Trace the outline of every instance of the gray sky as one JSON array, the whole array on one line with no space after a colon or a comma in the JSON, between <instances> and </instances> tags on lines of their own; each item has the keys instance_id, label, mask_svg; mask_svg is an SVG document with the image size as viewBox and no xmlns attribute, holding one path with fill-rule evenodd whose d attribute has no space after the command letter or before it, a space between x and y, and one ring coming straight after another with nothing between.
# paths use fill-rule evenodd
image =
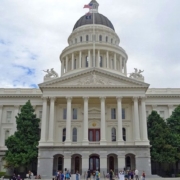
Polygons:
<instances>
[{"instance_id":1,"label":"gray sky","mask_svg":"<svg viewBox=\"0 0 180 180\"><path fill-rule=\"evenodd\" d=\"M83 9L84 5L89 3L89 1L81 0L0 0L0 73L0 88L15 87L37 87L37 84L42 82L44 74L42 70L54 67L54 68L60 75L60 65L59 56L61 52L67 45L67 39L72 31L74 25L79 18L87 12L87 9ZM157 88L180 88L180 0L98 0L100 5L99 12L107 17L113 24L117 33L121 40L120 46L124 48L128 55L128 73L132 72L134 67L144 70L145 81L150 84L150 87Z\"/></svg>"}]
</instances>

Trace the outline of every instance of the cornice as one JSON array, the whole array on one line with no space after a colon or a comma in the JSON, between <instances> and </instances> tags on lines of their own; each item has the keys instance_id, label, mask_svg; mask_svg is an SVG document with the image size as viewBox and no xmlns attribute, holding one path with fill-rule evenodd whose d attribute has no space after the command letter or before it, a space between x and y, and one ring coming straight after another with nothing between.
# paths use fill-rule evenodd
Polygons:
<instances>
[{"instance_id":1,"label":"cornice","mask_svg":"<svg viewBox=\"0 0 180 180\"><path fill-rule=\"evenodd\" d=\"M0 98L8 98L6 97L11 98L41 98L42 97L42 93L41 95L34 95L28 94L30 95L18 94L0 94Z\"/></svg>"}]
</instances>

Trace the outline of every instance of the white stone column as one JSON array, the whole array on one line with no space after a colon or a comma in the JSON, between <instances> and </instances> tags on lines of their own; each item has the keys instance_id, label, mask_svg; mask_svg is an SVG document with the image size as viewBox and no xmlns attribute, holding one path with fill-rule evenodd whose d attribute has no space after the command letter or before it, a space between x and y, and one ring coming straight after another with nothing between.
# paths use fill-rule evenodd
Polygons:
<instances>
[{"instance_id":1,"label":"white stone column","mask_svg":"<svg viewBox=\"0 0 180 180\"><path fill-rule=\"evenodd\" d=\"M0 105L0 136L1 138L0 138L0 146L2 146L3 143L3 138L2 137L3 137L1 129L3 130L1 125L2 124L2 112L3 112L3 105ZM1 161L1 158L0 158ZM2 165L0 164L0 165ZM0 167L1 168L1 166Z\"/></svg>"},{"instance_id":2,"label":"white stone column","mask_svg":"<svg viewBox=\"0 0 180 180\"><path fill-rule=\"evenodd\" d=\"M100 50L98 50L97 55L97 67L100 67Z\"/></svg>"},{"instance_id":3,"label":"white stone column","mask_svg":"<svg viewBox=\"0 0 180 180\"><path fill-rule=\"evenodd\" d=\"M114 53L114 70L117 70L117 60L116 53Z\"/></svg>"},{"instance_id":4,"label":"white stone column","mask_svg":"<svg viewBox=\"0 0 180 180\"><path fill-rule=\"evenodd\" d=\"M106 55L106 65L108 69L109 67L109 52L107 50Z\"/></svg>"},{"instance_id":5,"label":"white stone column","mask_svg":"<svg viewBox=\"0 0 180 180\"><path fill-rule=\"evenodd\" d=\"M106 174L107 170L107 151L100 151L100 174L103 180L104 176L103 172L104 173Z\"/></svg>"},{"instance_id":6,"label":"white stone column","mask_svg":"<svg viewBox=\"0 0 180 180\"><path fill-rule=\"evenodd\" d=\"M122 72L122 56L120 54L120 68L119 66L120 69L121 74Z\"/></svg>"},{"instance_id":7,"label":"white stone column","mask_svg":"<svg viewBox=\"0 0 180 180\"><path fill-rule=\"evenodd\" d=\"M126 60L124 58L124 74L127 75L127 71Z\"/></svg>"},{"instance_id":8,"label":"white stone column","mask_svg":"<svg viewBox=\"0 0 180 180\"><path fill-rule=\"evenodd\" d=\"M82 53L83 52L79 51L79 68L83 67L82 66Z\"/></svg>"},{"instance_id":9,"label":"white stone column","mask_svg":"<svg viewBox=\"0 0 180 180\"><path fill-rule=\"evenodd\" d=\"M68 171L69 170L70 173L71 171L71 152L64 152L64 170L66 167Z\"/></svg>"},{"instance_id":10,"label":"white stone column","mask_svg":"<svg viewBox=\"0 0 180 180\"><path fill-rule=\"evenodd\" d=\"M121 153L119 154L118 155L118 170L119 170L123 171L125 167L125 155Z\"/></svg>"},{"instance_id":11,"label":"white stone column","mask_svg":"<svg viewBox=\"0 0 180 180\"><path fill-rule=\"evenodd\" d=\"M147 125L146 112L145 97L141 97L141 111L142 115L141 113L142 123L142 141L145 141L148 146L149 144L147 132Z\"/></svg>"},{"instance_id":12,"label":"white stone column","mask_svg":"<svg viewBox=\"0 0 180 180\"><path fill-rule=\"evenodd\" d=\"M117 99L117 113L118 127L118 138L117 139L118 145L123 145L124 143L122 136L122 97L116 97Z\"/></svg>"},{"instance_id":13,"label":"white stone column","mask_svg":"<svg viewBox=\"0 0 180 180\"><path fill-rule=\"evenodd\" d=\"M72 97L66 97L67 99L67 112L66 127L66 138L65 145L71 145L71 117L72 119L71 113L72 109L71 111L71 105Z\"/></svg>"},{"instance_id":14,"label":"white stone column","mask_svg":"<svg viewBox=\"0 0 180 180\"><path fill-rule=\"evenodd\" d=\"M14 112L13 125L13 135L17 130L16 116L18 115L19 109L19 105L15 105L14 108Z\"/></svg>"},{"instance_id":15,"label":"white stone column","mask_svg":"<svg viewBox=\"0 0 180 180\"><path fill-rule=\"evenodd\" d=\"M88 67L91 67L91 52L92 51L88 50L88 61L89 59L88 63Z\"/></svg>"},{"instance_id":16,"label":"white stone column","mask_svg":"<svg viewBox=\"0 0 180 180\"><path fill-rule=\"evenodd\" d=\"M42 123L41 128L42 126L41 131L41 138L40 143L45 142L46 141L46 137L47 131L46 132L47 126L47 98L44 97L43 100L43 105L42 114L42 118L41 125Z\"/></svg>"},{"instance_id":17,"label":"white stone column","mask_svg":"<svg viewBox=\"0 0 180 180\"><path fill-rule=\"evenodd\" d=\"M106 128L105 113L105 101L106 97L100 97L101 101L101 136L100 145L106 145L106 134L105 131L106 133Z\"/></svg>"},{"instance_id":18,"label":"white stone column","mask_svg":"<svg viewBox=\"0 0 180 180\"><path fill-rule=\"evenodd\" d=\"M83 126L84 124L83 133L84 135L82 144L85 145L89 145L88 134L88 101L89 97L83 97L84 99L84 121Z\"/></svg>"},{"instance_id":19,"label":"white stone column","mask_svg":"<svg viewBox=\"0 0 180 180\"><path fill-rule=\"evenodd\" d=\"M173 109L173 105L168 105L169 117L172 115Z\"/></svg>"},{"instance_id":20,"label":"white stone column","mask_svg":"<svg viewBox=\"0 0 180 180\"><path fill-rule=\"evenodd\" d=\"M50 100L50 111L49 126L49 131L48 138L48 142L54 142L54 113L55 113L54 109L55 97L51 97Z\"/></svg>"},{"instance_id":21,"label":"white stone column","mask_svg":"<svg viewBox=\"0 0 180 180\"><path fill-rule=\"evenodd\" d=\"M74 53L72 53L72 58L71 62L72 62L71 66L71 70L75 69L74 68Z\"/></svg>"},{"instance_id":22,"label":"white stone column","mask_svg":"<svg viewBox=\"0 0 180 180\"><path fill-rule=\"evenodd\" d=\"M66 72L68 72L68 56L66 56Z\"/></svg>"},{"instance_id":23,"label":"white stone column","mask_svg":"<svg viewBox=\"0 0 180 180\"><path fill-rule=\"evenodd\" d=\"M61 64L61 77L64 73L64 59L62 59Z\"/></svg>"},{"instance_id":24,"label":"white stone column","mask_svg":"<svg viewBox=\"0 0 180 180\"><path fill-rule=\"evenodd\" d=\"M135 135L135 143L140 141L140 132L139 123L139 119L138 104L138 98L137 97L133 97L134 105L134 127L135 131L134 129Z\"/></svg>"}]
</instances>

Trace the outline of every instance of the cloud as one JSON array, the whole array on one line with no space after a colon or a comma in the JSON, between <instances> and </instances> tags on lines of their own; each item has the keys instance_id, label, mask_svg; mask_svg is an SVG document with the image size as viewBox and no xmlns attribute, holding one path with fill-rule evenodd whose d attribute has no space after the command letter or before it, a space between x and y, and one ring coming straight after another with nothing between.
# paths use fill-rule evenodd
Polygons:
<instances>
[{"instance_id":1,"label":"cloud","mask_svg":"<svg viewBox=\"0 0 180 180\"><path fill-rule=\"evenodd\" d=\"M62 51L67 45L67 39L72 31L74 25L79 18L87 12L81 7L88 2L81 0L76 1L64 0L25 0L1 0L0 5L0 62L0 70L1 74L0 81L0 87L33 87L43 81L44 74L43 69L54 68L60 75L60 63L59 56ZM146 82L151 84L151 87L180 87L179 83L180 75L180 56L179 52L180 38L180 23L179 19L180 13L179 9L180 5L180 0L175 0L171 1L167 0L136 0L117 1L107 0L98 0L100 5L99 12L109 18L113 24L117 33L121 40L120 46L124 48L128 55L128 73L132 72L134 67L145 69L144 73Z\"/></svg>"}]
</instances>

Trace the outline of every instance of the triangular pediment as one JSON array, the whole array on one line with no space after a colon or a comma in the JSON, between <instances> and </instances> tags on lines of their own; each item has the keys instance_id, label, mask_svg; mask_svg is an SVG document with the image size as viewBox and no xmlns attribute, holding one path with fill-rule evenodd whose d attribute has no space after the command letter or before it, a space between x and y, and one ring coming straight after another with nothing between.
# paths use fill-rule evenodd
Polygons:
<instances>
[{"instance_id":1,"label":"triangular pediment","mask_svg":"<svg viewBox=\"0 0 180 180\"><path fill-rule=\"evenodd\" d=\"M90 108L88 111L89 114L100 114L101 113L100 109L96 108Z\"/></svg>"},{"instance_id":2,"label":"triangular pediment","mask_svg":"<svg viewBox=\"0 0 180 180\"><path fill-rule=\"evenodd\" d=\"M149 84L136 80L133 79L120 74L116 74L111 72L109 72L103 69L93 68L89 68L89 69L78 72L68 75L63 76L58 78L56 78L40 84L39 85L40 88L51 88L76 87L80 88L87 87L141 87L148 88L149 86Z\"/></svg>"}]
</instances>

